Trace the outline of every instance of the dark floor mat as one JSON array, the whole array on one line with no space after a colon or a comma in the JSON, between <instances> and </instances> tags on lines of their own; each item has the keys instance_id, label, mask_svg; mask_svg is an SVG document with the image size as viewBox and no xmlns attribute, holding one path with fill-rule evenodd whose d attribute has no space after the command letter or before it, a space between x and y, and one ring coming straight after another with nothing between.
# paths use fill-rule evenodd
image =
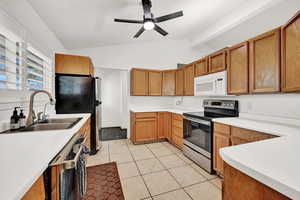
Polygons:
<instances>
[{"instance_id":1,"label":"dark floor mat","mask_svg":"<svg viewBox=\"0 0 300 200\"><path fill-rule=\"evenodd\" d=\"M108 128L102 128L100 133L100 137L102 141L112 140L127 139L127 129L122 129L119 127L112 127Z\"/></svg>"},{"instance_id":2,"label":"dark floor mat","mask_svg":"<svg viewBox=\"0 0 300 200\"><path fill-rule=\"evenodd\" d=\"M125 200L124 196L116 163L112 162L113 163L109 163L90 167L87 168L87 192L85 196L82 200Z\"/></svg>"}]
</instances>

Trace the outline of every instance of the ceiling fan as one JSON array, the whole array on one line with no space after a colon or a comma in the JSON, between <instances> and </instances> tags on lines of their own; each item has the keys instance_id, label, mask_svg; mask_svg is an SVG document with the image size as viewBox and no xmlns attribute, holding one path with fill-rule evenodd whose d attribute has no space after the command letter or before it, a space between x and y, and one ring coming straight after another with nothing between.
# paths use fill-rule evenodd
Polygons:
<instances>
[{"instance_id":1,"label":"ceiling fan","mask_svg":"<svg viewBox=\"0 0 300 200\"><path fill-rule=\"evenodd\" d=\"M150 0L142 0L142 2L144 13L143 20L139 20L119 19L114 19L115 22L127 23L142 24L144 25L140 28L140 29L134 36L134 38L138 38L145 30L151 30L153 29L162 35L165 36L169 33L167 32L159 26L156 24L162 22L183 16L183 11L181 11L166 15L155 18L151 11L152 4Z\"/></svg>"}]
</instances>

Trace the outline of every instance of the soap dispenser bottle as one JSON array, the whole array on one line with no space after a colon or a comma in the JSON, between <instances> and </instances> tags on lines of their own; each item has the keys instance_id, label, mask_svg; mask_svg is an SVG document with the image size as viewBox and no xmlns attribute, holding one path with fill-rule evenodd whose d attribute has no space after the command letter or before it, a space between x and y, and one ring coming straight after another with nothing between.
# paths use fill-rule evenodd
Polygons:
<instances>
[{"instance_id":1,"label":"soap dispenser bottle","mask_svg":"<svg viewBox=\"0 0 300 200\"><path fill-rule=\"evenodd\" d=\"M12 117L11 115L10 124L10 128L11 130L15 130L20 128L19 123L19 118L17 108L19 107L15 107L13 113Z\"/></svg>"},{"instance_id":2,"label":"soap dispenser bottle","mask_svg":"<svg viewBox=\"0 0 300 200\"><path fill-rule=\"evenodd\" d=\"M19 128L27 127L26 126L26 116L24 115L23 110L20 111L19 120Z\"/></svg>"}]
</instances>

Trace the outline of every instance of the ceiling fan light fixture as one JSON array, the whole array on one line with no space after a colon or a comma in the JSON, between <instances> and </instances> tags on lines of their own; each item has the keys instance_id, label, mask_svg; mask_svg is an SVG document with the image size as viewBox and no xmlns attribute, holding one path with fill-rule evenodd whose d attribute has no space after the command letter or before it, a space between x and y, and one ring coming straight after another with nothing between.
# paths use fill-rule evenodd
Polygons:
<instances>
[{"instance_id":1,"label":"ceiling fan light fixture","mask_svg":"<svg viewBox=\"0 0 300 200\"><path fill-rule=\"evenodd\" d=\"M148 30L152 30L153 29L155 25L153 21L149 20L150 21L145 21L143 25L144 29Z\"/></svg>"}]
</instances>

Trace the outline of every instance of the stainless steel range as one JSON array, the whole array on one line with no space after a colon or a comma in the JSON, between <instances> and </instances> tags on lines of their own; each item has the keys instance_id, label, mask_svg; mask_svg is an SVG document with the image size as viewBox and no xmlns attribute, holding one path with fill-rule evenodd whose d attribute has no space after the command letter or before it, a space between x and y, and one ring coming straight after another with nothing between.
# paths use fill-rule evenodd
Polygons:
<instances>
[{"instance_id":1,"label":"stainless steel range","mask_svg":"<svg viewBox=\"0 0 300 200\"><path fill-rule=\"evenodd\" d=\"M214 173L213 166L213 124L212 120L215 118L234 117L238 117L239 113L238 108L238 101L226 100L204 100L203 102L204 112L199 112L183 113L184 117L183 121L184 131L183 129L184 138L183 153L191 159L201 167L211 174Z\"/></svg>"}]
</instances>

